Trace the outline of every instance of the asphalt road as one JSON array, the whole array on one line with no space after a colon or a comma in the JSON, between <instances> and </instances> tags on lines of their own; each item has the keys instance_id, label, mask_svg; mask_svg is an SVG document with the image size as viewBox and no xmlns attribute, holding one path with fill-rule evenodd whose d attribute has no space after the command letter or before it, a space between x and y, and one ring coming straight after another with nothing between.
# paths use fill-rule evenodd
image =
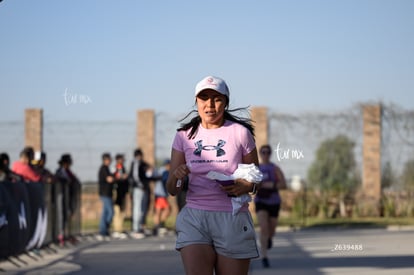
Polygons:
<instances>
[{"instance_id":1,"label":"asphalt road","mask_svg":"<svg viewBox=\"0 0 414 275\"><path fill-rule=\"evenodd\" d=\"M278 232L274 239L274 248L270 250L269 258L271 267L267 269L262 268L260 260L253 260L251 265L250 274L298 274L317 275L328 274L389 275L414 274L414 231L410 230L391 231L386 229L310 229L296 231ZM121 240L99 241L93 238L85 238L76 246L60 249L55 252L41 251L42 257L24 255L17 259L12 259L14 263L8 262L0 262L0 274L107 274L146 274L150 275L167 274L171 275L184 274L179 253L174 250L175 235L172 234L164 237L150 237L139 240L131 239Z\"/></svg>"}]
</instances>

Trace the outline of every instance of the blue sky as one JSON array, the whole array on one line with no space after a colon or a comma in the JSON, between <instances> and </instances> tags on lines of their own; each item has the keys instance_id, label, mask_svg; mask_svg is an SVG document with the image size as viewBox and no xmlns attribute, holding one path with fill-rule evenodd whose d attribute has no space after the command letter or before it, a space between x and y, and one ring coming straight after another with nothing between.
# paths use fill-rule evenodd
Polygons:
<instances>
[{"instance_id":1,"label":"blue sky","mask_svg":"<svg viewBox=\"0 0 414 275\"><path fill-rule=\"evenodd\" d=\"M3 0L0 4L0 108L1 120L23 120L23 110L28 107L44 108L45 119L58 120L100 120L121 119L134 120L136 109L151 108L157 111L176 114L185 113L193 107L193 90L197 81L209 74L218 75L227 80L231 90L231 103L233 107L248 106L267 106L272 110L294 112L314 110L327 111L345 108L356 103L375 101L393 102L407 109L414 109L414 1L391 0L295 1L160 1L108 1L104 0L40 1ZM68 104L64 93L77 96L76 101Z\"/></svg>"}]
</instances>

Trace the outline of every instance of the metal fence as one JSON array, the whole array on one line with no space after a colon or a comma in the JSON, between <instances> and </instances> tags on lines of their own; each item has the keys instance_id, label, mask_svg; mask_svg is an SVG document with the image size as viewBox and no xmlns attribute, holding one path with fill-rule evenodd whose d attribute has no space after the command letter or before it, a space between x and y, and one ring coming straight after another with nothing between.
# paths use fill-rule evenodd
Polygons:
<instances>
[{"instance_id":1,"label":"metal fence","mask_svg":"<svg viewBox=\"0 0 414 275\"><path fill-rule=\"evenodd\" d=\"M269 141L273 148L277 150L278 146L280 150L276 152L274 159L284 171L288 179L298 175L302 179L306 179L308 170L315 157L316 151L320 145L324 140L332 138L338 135L344 135L354 141L355 145L354 149L357 165L360 166L362 161L362 116L358 107L353 107L345 110L330 113L326 112L307 112L299 114L286 114L272 111L270 115L270 134ZM292 152L302 152L301 155L292 154ZM283 154L286 155L283 160Z\"/></svg>"},{"instance_id":2,"label":"metal fence","mask_svg":"<svg viewBox=\"0 0 414 275\"><path fill-rule=\"evenodd\" d=\"M345 135L355 142L354 152L357 164L361 171L363 132L362 109L360 105L355 105L348 108L332 112L314 111L295 114L278 112L274 110L269 110L269 142L275 150L279 146L280 155L287 150L301 152L302 156L291 156L279 161L276 153L273 160L279 163L289 179L296 175L306 180L308 167L314 160L316 150L323 141L341 134ZM44 149L47 153L48 159L47 165L53 172L57 167L57 162L63 153L71 153L74 160L73 170L83 182L97 180L97 172L101 163L101 154L105 152L125 154L127 164L132 158L132 153L136 146L136 124L135 120L109 121L55 121L51 120L44 120ZM407 160L414 158L414 111L401 109L396 105L383 105L382 120L382 163L390 163L396 175L400 174ZM156 115L156 159L161 160L170 157L172 141L180 120L185 114L173 114L159 111ZM24 144L24 126L23 121L0 121L0 151L8 152L13 162L17 157Z\"/></svg>"},{"instance_id":3,"label":"metal fence","mask_svg":"<svg viewBox=\"0 0 414 275\"><path fill-rule=\"evenodd\" d=\"M303 153L301 158L296 158L292 155L288 158L279 160L276 155L274 160L279 162L280 165L284 170L289 179L296 175L306 180L308 170L311 164L315 159L316 151L322 142L338 135L345 135L355 143L354 153L358 171L362 172L363 121L362 116L362 105L355 105L349 108L332 112L306 112L298 114L288 114L272 111L269 116L270 132L270 142L275 149L279 144L281 151L290 149L300 151ZM381 123L382 131L381 160L383 168L388 163L393 172L395 181L393 185L397 189L401 187L400 177L406 162L410 160L414 159L414 111L405 110L395 105L388 105L382 104L382 116Z\"/></svg>"}]
</instances>

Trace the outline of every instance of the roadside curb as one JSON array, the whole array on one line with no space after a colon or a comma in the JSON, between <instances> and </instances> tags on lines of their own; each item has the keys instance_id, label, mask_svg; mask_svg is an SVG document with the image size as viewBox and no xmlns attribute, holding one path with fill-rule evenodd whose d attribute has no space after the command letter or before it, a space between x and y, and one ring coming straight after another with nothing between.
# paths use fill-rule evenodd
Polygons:
<instances>
[{"instance_id":1,"label":"roadside curb","mask_svg":"<svg viewBox=\"0 0 414 275\"><path fill-rule=\"evenodd\" d=\"M69 244L64 247L60 247L54 244L35 250L5 259L0 261L0 274L27 274L28 271L34 272L39 269L43 269L58 262L68 258L76 252L87 248L96 244L101 243L93 236L87 235L89 236L77 236L78 243L74 244Z\"/></svg>"},{"instance_id":2,"label":"roadside curb","mask_svg":"<svg viewBox=\"0 0 414 275\"><path fill-rule=\"evenodd\" d=\"M414 231L414 225L389 225L388 227L387 225L387 230L390 231Z\"/></svg>"},{"instance_id":3,"label":"roadside curb","mask_svg":"<svg viewBox=\"0 0 414 275\"><path fill-rule=\"evenodd\" d=\"M385 226L377 225L358 225L360 224L352 225L343 225L337 224L339 225L316 226L311 226L307 227L301 226L285 226L277 227L276 232L290 232L301 231L320 230L324 231L333 230L345 230L376 229L380 229L392 232L401 231L414 231L414 225L383 225Z\"/></svg>"}]
</instances>

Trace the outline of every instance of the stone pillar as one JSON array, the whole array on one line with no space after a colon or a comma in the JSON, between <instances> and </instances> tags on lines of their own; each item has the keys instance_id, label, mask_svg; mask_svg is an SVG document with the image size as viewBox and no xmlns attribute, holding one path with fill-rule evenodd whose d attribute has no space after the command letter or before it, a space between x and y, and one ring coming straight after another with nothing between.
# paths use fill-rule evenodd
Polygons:
<instances>
[{"instance_id":1,"label":"stone pillar","mask_svg":"<svg viewBox=\"0 0 414 275\"><path fill-rule=\"evenodd\" d=\"M33 147L34 151L43 151L43 109L25 109L25 146L29 146Z\"/></svg>"},{"instance_id":2,"label":"stone pillar","mask_svg":"<svg viewBox=\"0 0 414 275\"><path fill-rule=\"evenodd\" d=\"M379 216L379 205L381 197L381 117L382 111L380 105L365 105L363 108L363 164L362 191L364 199L363 206L364 211L367 216Z\"/></svg>"},{"instance_id":3,"label":"stone pillar","mask_svg":"<svg viewBox=\"0 0 414 275\"><path fill-rule=\"evenodd\" d=\"M149 109L143 110L137 110L137 146L143 151L144 159L149 165L155 168L155 114L153 110ZM146 220L147 221L153 217L154 201L155 201L154 190L154 182L151 182L149 187L150 189L150 202Z\"/></svg>"},{"instance_id":4,"label":"stone pillar","mask_svg":"<svg viewBox=\"0 0 414 275\"><path fill-rule=\"evenodd\" d=\"M251 115L255 129L255 135L256 145L258 149L263 145L268 143L268 134L269 130L268 115L268 111L267 107L253 107L251 110Z\"/></svg>"},{"instance_id":5,"label":"stone pillar","mask_svg":"<svg viewBox=\"0 0 414 275\"><path fill-rule=\"evenodd\" d=\"M137 111L137 147L141 148L143 152L145 161L152 166L156 165L155 164L155 114L153 110L146 109L148 110L141 110Z\"/></svg>"},{"instance_id":6,"label":"stone pillar","mask_svg":"<svg viewBox=\"0 0 414 275\"><path fill-rule=\"evenodd\" d=\"M268 115L268 111L267 107L253 107L251 110L251 117L253 121L253 125L255 129L255 137L257 150L259 151L260 147L265 144L268 144L268 134L269 130ZM256 219L255 210L255 206L253 202L249 203L249 209L252 215L253 219L257 220ZM259 160L260 162L260 157Z\"/></svg>"}]
</instances>

